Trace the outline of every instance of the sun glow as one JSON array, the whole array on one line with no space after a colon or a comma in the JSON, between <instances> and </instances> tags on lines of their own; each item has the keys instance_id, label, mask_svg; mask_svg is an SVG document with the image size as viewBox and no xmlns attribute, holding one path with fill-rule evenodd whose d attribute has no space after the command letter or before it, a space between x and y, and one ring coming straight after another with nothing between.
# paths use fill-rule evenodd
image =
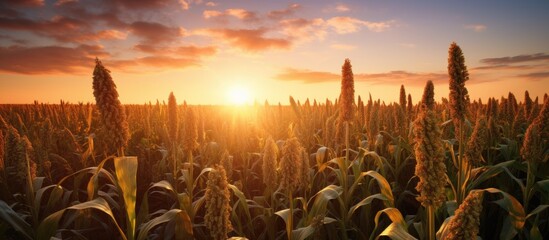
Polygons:
<instances>
[{"instance_id":1,"label":"sun glow","mask_svg":"<svg viewBox=\"0 0 549 240\"><path fill-rule=\"evenodd\" d=\"M243 105L247 103L250 103L251 99L250 93L249 89L243 86L234 86L230 88L229 89L227 93L227 94L229 102L234 105Z\"/></svg>"}]
</instances>

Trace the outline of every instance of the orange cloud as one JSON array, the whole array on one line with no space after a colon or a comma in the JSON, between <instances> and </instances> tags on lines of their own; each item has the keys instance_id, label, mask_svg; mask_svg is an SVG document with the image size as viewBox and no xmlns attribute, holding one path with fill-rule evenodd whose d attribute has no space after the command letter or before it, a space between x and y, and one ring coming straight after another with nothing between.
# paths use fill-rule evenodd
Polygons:
<instances>
[{"instance_id":1,"label":"orange cloud","mask_svg":"<svg viewBox=\"0 0 549 240\"><path fill-rule=\"evenodd\" d=\"M358 19L350 17L334 17L327 20L327 25L333 28L336 33L341 34L353 33L359 31L361 27L365 27L374 32L380 32L384 31L388 29L393 25L394 21L377 22L365 21Z\"/></svg>"},{"instance_id":2,"label":"orange cloud","mask_svg":"<svg viewBox=\"0 0 549 240\"><path fill-rule=\"evenodd\" d=\"M185 56L191 58L198 58L207 56L211 56L217 53L217 48L213 46L202 47L190 45L191 46L167 47L161 47L154 45L139 44L134 46L134 49L142 52L159 55L176 55Z\"/></svg>"},{"instance_id":3,"label":"orange cloud","mask_svg":"<svg viewBox=\"0 0 549 240\"><path fill-rule=\"evenodd\" d=\"M251 22L260 20L259 19L256 13L243 9L228 9L224 12L229 15L237 18L244 21L249 21Z\"/></svg>"},{"instance_id":4,"label":"orange cloud","mask_svg":"<svg viewBox=\"0 0 549 240\"><path fill-rule=\"evenodd\" d=\"M216 38L220 40L224 40L228 42L233 46L241 49L245 51L254 52L262 51L272 49L289 49L292 44L290 40L279 38L274 38L266 37L267 29L265 28L261 28L257 29L210 29L206 30L206 34Z\"/></svg>"},{"instance_id":5,"label":"orange cloud","mask_svg":"<svg viewBox=\"0 0 549 240\"><path fill-rule=\"evenodd\" d=\"M207 10L203 11L203 17L206 19L215 19L222 22L226 22L228 17L234 17L240 20L248 22L256 22L260 20L260 19L257 14L257 13L243 9L238 8L238 9L234 8L236 9L227 9L223 12L218 11L214 10Z\"/></svg>"},{"instance_id":6,"label":"orange cloud","mask_svg":"<svg viewBox=\"0 0 549 240\"><path fill-rule=\"evenodd\" d=\"M216 17L220 17L224 15L222 12L214 10L205 10L203 13L203 17L206 19L214 18Z\"/></svg>"},{"instance_id":7,"label":"orange cloud","mask_svg":"<svg viewBox=\"0 0 549 240\"><path fill-rule=\"evenodd\" d=\"M295 19L287 19L279 21L279 25L283 34L292 38L292 39L300 41L301 40L307 41L315 39L324 39L327 33L325 24L324 20L319 18L315 19L310 19L299 18Z\"/></svg>"},{"instance_id":8,"label":"orange cloud","mask_svg":"<svg viewBox=\"0 0 549 240\"><path fill-rule=\"evenodd\" d=\"M267 16L272 19L278 20L281 19L291 16L298 10L301 8L301 5L297 4L290 4L286 9L280 10L274 10L269 12Z\"/></svg>"},{"instance_id":9,"label":"orange cloud","mask_svg":"<svg viewBox=\"0 0 549 240\"><path fill-rule=\"evenodd\" d=\"M5 72L25 74L33 75L34 74L57 74L61 73L68 74L80 74L85 72L89 72L95 57L107 57L109 56L100 45L81 45L73 48L56 46L36 47L0 47L0 71Z\"/></svg>"}]
</instances>

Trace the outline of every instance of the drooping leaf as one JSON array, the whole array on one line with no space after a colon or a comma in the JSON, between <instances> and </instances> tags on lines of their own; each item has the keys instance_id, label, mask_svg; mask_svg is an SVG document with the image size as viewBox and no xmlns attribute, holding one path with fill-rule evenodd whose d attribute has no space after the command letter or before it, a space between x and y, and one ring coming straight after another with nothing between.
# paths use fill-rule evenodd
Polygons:
<instances>
[{"instance_id":1,"label":"drooping leaf","mask_svg":"<svg viewBox=\"0 0 549 240\"><path fill-rule=\"evenodd\" d=\"M29 223L28 223L19 216L8 204L1 200L0 201L0 220L1 220L6 223L23 236L27 239L33 239L32 235L34 231L33 230Z\"/></svg>"},{"instance_id":2,"label":"drooping leaf","mask_svg":"<svg viewBox=\"0 0 549 240\"><path fill-rule=\"evenodd\" d=\"M127 240L124 231L120 227L115 218L107 202L102 198L97 198L90 201L84 202L58 211L50 215L43 220L38 227L37 236L39 240L48 240L55 234L58 229L59 222L62 218L65 213L69 211L69 214L81 214L85 213L81 210L94 209L104 213L108 215L113 222L120 234L122 239ZM70 217L67 219L74 219L74 217Z\"/></svg>"}]
</instances>

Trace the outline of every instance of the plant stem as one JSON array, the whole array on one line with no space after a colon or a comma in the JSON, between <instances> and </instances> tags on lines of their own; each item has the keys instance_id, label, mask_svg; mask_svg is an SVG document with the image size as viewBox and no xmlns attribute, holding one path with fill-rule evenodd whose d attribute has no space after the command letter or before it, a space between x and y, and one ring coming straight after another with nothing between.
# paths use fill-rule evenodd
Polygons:
<instances>
[{"instance_id":1,"label":"plant stem","mask_svg":"<svg viewBox=\"0 0 549 240\"><path fill-rule=\"evenodd\" d=\"M436 239L435 232L435 217L434 206L427 206L427 213L426 211L427 217L427 221L428 229L427 231L428 235L427 239L431 240L435 240Z\"/></svg>"},{"instance_id":2,"label":"plant stem","mask_svg":"<svg viewBox=\"0 0 549 240\"><path fill-rule=\"evenodd\" d=\"M458 181L456 201L459 207L463 200L464 189L465 189L463 185L464 177L464 170L463 145L463 125L461 120L459 123L459 135L458 166Z\"/></svg>"},{"instance_id":3,"label":"plant stem","mask_svg":"<svg viewBox=\"0 0 549 240\"><path fill-rule=\"evenodd\" d=\"M530 194L532 188L535 182L535 171L537 168L537 164L532 161L528 161L527 164L527 178L525 191L523 195L524 197L523 203L525 212L528 212L528 203L531 197Z\"/></svg>"},{"instance_id":4,"label":"plant stem","mask_svg":"<svg viewBox=\"0 0 549 240\"><path fill-rule=\"evenodd\" d=\"M293 201L292 192L290 189L288 196L289 194L289 198L290 212L288 218L288 222L286 227L287 235L288 240L292 240L293 219Z\"/></svg>"}]
</instances>

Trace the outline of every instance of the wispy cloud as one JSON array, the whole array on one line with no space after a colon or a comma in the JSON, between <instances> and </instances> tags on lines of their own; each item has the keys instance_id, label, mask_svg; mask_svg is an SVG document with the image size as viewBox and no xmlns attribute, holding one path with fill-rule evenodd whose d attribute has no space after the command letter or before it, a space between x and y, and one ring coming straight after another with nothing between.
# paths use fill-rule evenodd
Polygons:
<instances>
[{"instance_id":1,"label":"wispy cloud","mask_svg":"<svg viewBox=\"0 0 549 240\"><path fill-rule=\"evenodd\" d=\"M294 41L298 42L305 41L309 41L317 39L324 39L327 34L326 26L324 20L320 18L312 19L296 18L294 19L287 19L279 21L279 25L282 33L290 38Z\"/></svg>"},{"instance_id":2,"label":"wispy cloud","mask_svg":"<svg viewBox=\"0 0 549 240\"><path fill-rule=\"evenodd\" d=\"M527 54L512 56L493 58L485 58L480 60L480 62L486 65L471 68L473 73L479 73L483 74L490 73L503 75L502 78L507 79L524 80L537 81L549 79L549 72L546 71L549 69L549 55L544 53L538 53L534 54Z\"/></svg>"},{"instance_id":3,"label":"wispy cloud","mask_svg":"<svg viewBox=\"0 0 549 240\"><path fill-rule=\"evenodd\" d=\"M194 45L170 47L163 47L155 45L149 45L139 44L135 45L133 49L146 53L165 56L176 55L184 56L190 58L200 58L215 55L217 52L217 48L214 46L194 46Z\"/></svg>"},{"instance_id":4,"label":"wispy cloud","mask_svg":"<svg viewBox=\"0 0 549 240\"><path fill-rule=\"evenodd\" d=\"M487 25L479 24L475 24L471 25L467 25L466 24L465 29L472 30L476 32L481 32L485 31L487 27L485 26Z\"/></svg>"},{"instance_id":5,"label":"wispy cloud","mask_svg":"<svg viewBox=\"0 0 549 240\"><path fill-rule=\"evenodd\" d=\"M277 20L292 16L295 12L301 8L301 5L300 5L296 3L294 4L290 4L287 8L280 10L276 10L270 11L267 15L269 18Z\"/></svg>"},{"instance_id":6,"label":"wispy cloud","mask_svg":"<svg viewBox=\"0 0 549 240\"><path fill-rule=\"evenodd\" d=\"M415 48L416 46L415 44L411 43L400 43L399 45L406 48Z\"/></svg>"},{"instance_id":7,"label":"wispy cloud","mask_svg":"<svg viewBox=\"0 0 549 240\"><path fill-rule=\"evenodd\" d=\"M327 25L333 28L336 33L342 34L353 33L359 31L361 27L365 27L374 32L381 32L386 30L393 26L394 21L375 22L370 21L366 21L355 18L349 17L334 17L327 20Z\"/></svg>"},{"instance_id":8,"label":"wispy cloud","mask_svg":"<svg viewBox=\"0 0 549 240\"><path fill-rule=\"evenodd\" d=\"M540 61L545 61L549 60L549 54L541 53L538 53L534 54L527 54L523 55L511 56L495 58L485 58L480 60L481 63L492 64L509 64L525 62Z\"/></svg>"},{"instance_id":9,"label":"wispy cloud","mask_svg":"<svg viewBox=\"0 0 549 240\"><path fill-rule=\"evenodd\" d=\"M256 52L263 51L271 49L289 49L292 44L288 39L268 37L265 36L269 29L264 28L260 28L256 29L209 29L200 32L205 33L205 34L223 41L223 40L227 42L231 45L242 50L249 52Z\"/></svg>"},{"instance_id":10,"label":"wispy cloud","mask_svg":"<svg viewBox=\"0 0 549 240\"><path fill-rule=\"evenodd\" d=\"M549 80L549 72L545 71L546 72L535 72L523 74L516 75L518 76L516 77L523 78L533 81Z\"/></svg>"},{"instance_id":11,"label":"wispy cloud","mask_svg":"<svg viewBox=\"0 0 549 240\"><path fill-rule=\"evenodd\" d=\"M346 12L350 11L350 9L347 5L340 3L335 7L335 10L338 12Z\"/></svg>"},{"instance_id":12,"label":"wispy cloud","mask_svg":"<svg viewBox=\"0 0 549 240\"><path fill-rule=\"evenodd\" d=\"M427 80L431 80L436 83L447 81L448 77L446 73L418 73L403 71L390 71L392 72L378 73L363 73L355 74L354 77L355 81L360 82L364 82L372 84L384 84L395 85L406 84L418 86L422 86ZM275 76L275 79L282 81L297 81L310 84L310 83L333 82L340 81L341 76L335 73L319 71L315 71L304 69L299 69L289 68Z\"/></svg>"},{"instance_id":13,"label":"wispy cloud","mask_svg":"<svg viewBox=\"0 0 549 240\"><path fill-rule=\"evenodd\" d=\"M246 22L256 22L260 20L260 19L256 12L250 11L244 9L238 8L234 8L230 9L226 9L224 12L213 10L207 10L203 11L203 17L206 19L214 19L220 22L226 22L228 21L228 17L233 17Z\"/></svg>"},{"instance_id":14,"label":"wispy cloud","mask_svg":"<svg viewBox=\"0 0 549 240\"><path fill-rule=\"evenodd\" d=\"M331 44L330 47L334 49L348 51L353 50L357 48L358 47L354 45L344 44Z\"/></svg>"}]
</instances>

